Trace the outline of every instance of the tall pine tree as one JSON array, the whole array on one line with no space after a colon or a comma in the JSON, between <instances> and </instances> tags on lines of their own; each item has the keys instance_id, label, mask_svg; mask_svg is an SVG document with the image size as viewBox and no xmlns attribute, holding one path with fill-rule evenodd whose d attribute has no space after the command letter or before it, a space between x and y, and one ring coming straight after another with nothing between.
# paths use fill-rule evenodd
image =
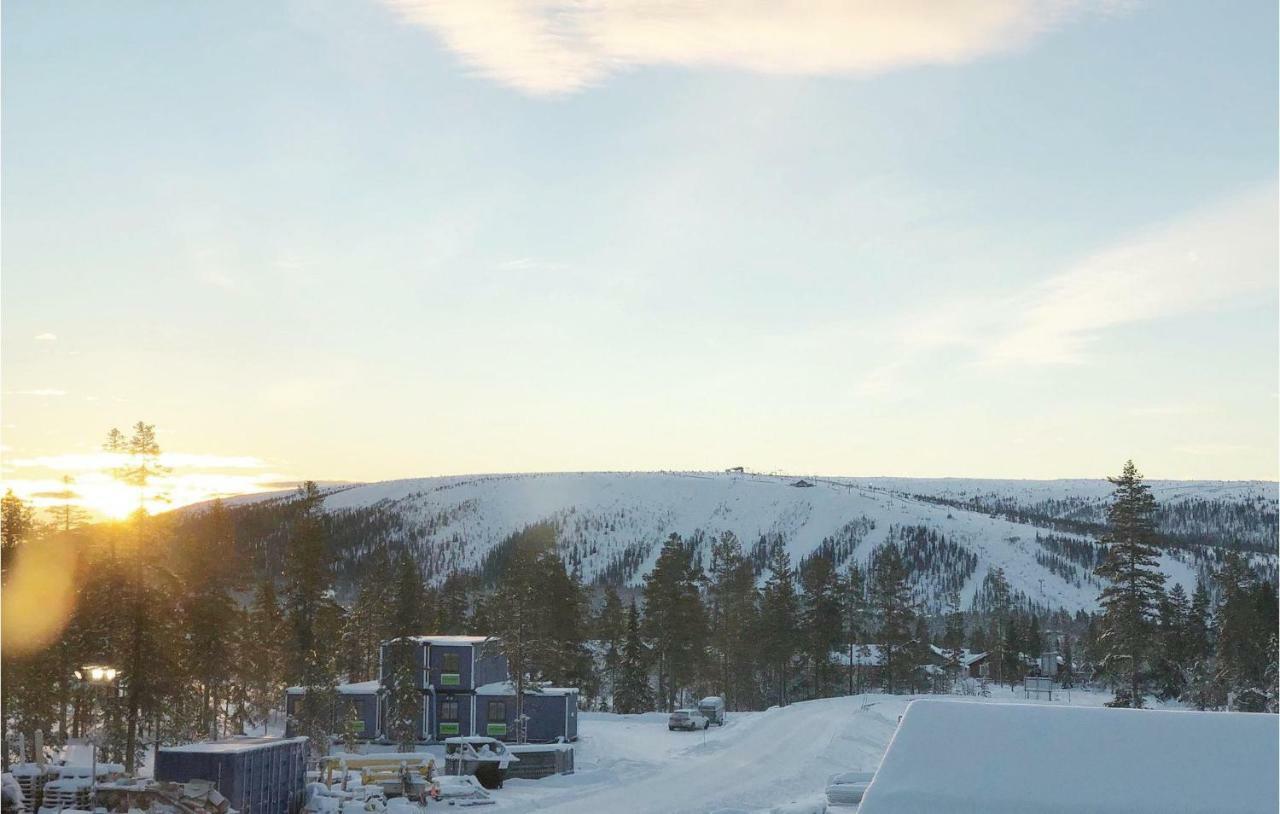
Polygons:
<instances>
[{"instance_id":1,"label":"tall pine tree","mask_svg":"<svg viewBox=\"0 0 1280 814\"><path fill-rule=\"evenodd\" d=\"M1102 562L1094 572L1107 583L1098 598L1103 610L1102 628L1099 641L1104 651L1102 666L1117 689L1111 705L1141 708L1149 679L1153 625L1165 579L1158 569L1155 523L1156 502L1133 462L1127 461L1120 476L1108 478L1114 487L1113 500L1107 511L1108 531L1102 540L1105 550Z\"/></svg>"}]
</instances>

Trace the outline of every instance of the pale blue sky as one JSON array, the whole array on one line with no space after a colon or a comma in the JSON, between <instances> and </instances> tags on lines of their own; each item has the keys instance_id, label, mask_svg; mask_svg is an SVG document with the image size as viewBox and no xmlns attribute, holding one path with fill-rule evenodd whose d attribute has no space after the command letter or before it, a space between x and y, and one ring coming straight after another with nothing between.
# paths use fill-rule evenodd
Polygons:
<instances>
[{"instance_id":1,"label":"pale blue sky","mask_svg":"<svg viewBox=\"0 0 1280 814\"><path fill-rule=\"evenodd\" d=\"M733 15L648 15L643 3L602 4L593 18L516 3L337 3L4 3L3 343L6 480L47 476L30 458L91 450L108 427L147 418L173 451L260 457L259 475L359 479L473 471L749 467L835 474L1101 476L1132 456L1154 477L1275 478L1277 473L1276 10L1274 2L1062 3L1006 0L934 14L921 32L907 3L801 13L768 4Z\"/></svg>"}]
</instances>

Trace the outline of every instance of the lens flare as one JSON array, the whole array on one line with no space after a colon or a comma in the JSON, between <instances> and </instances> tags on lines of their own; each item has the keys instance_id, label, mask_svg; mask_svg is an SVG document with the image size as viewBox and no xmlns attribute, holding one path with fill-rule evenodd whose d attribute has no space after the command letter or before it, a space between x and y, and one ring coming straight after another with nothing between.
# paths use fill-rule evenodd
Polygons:
<instances>
[{"instance_id":1,"label":"lens flare","mask_svg":"<svg viewBox=\"0 0 1280 814\"><path fill-rule=\"evenodd\" d=\"M3 623L2 636L4 657L19 656L40 650L55 641L68 622L74 609L75 595L73 583L76 569L76 557L72 548L62 543L23 545L16 554L0 601Z\"/></svg>"}]
</instances>

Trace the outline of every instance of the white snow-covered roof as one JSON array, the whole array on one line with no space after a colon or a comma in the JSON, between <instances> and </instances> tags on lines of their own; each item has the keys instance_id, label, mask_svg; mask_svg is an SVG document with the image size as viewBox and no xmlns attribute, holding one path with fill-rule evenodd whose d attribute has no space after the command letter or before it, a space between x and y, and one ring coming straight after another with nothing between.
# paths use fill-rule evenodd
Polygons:
<instances>
[{"instance_id":1,"label":"white snow-covered roof","mask_svg":"<svg viewBox=\"0 0 1280 814\"><path fill-rule=\"evenodd\" d=\"M515 695L515 689L514 683L509 681L491 683L480 686L475 691L477 695ZM579 692L578 688L527 685L524 690L526 695L530 694L551 695L566 695Z\"/></svg>"},{"instance_id":2,"label":"white snow-covered roof","mask_svg":"<svg viewBox=\"0 0 1280 814\"><path fill-rule=\"evenodd\" d=\"M490 636L470 635L417 635L403 638L419 643L439 645L473 645L488 641L494 638Z\"/></svg>"},{"instance_id":3,"label":"white snow-covered roof","mask_svg":"<svg viewBox=\"0 0 1280 814\"><path fill-rule=\"evenodd\" d=\"M336 689L339 694L348 695L357 695L376 694L381 688L380 682L376 680L336 685ZM286 693L292 695L305 695L307 691L306 686L294 686L286 688Z\"/></svg>"},{"instance_id":4,"label":"white snow-covered roof","mask_svg":"<svg viewBox=\"0 0 1280 814\"><path fill-rule=\"evenodd\" d=\"M161 752L195 752L218 753L234 753L273 746L281 743L305 741L305 737L288 738L272 737L255 737L245 736L218 741L190 743L181 745L159 747Z\"/></svg>"},{"instance_id":5,"label":"white snow-covered roof","mask_svg":"<svg viewBox=\"0 0 1280 814\"><path fill-rule=\"evenodd\" d=\"M979 811L991 814L1078 812L1141 814L1164 812L1229 812L1274 814L1280 804L1277 789L1280 758L1277 742L1280 718L1264 714L1115 709L1045 705L982 703L923 699L910 703L859 810L860 814L922 814L941 811ZM956 748L976 731L1001 748Z\"/></svg>"},{"instance_id":6,"label":"white snow-covered roof","mask_svg":"<svg viewBox=\"0 0 1280 814\"><path fill-rule=\"evenodd\" d=\"M966 649L962 649L960 662L963 666L967 667L987 656L987 652L977 652ZM951 657L951 652L944 648L934 645L930 645L930 650L939 657L949 661Z\"/></svg>"}]
</instances>

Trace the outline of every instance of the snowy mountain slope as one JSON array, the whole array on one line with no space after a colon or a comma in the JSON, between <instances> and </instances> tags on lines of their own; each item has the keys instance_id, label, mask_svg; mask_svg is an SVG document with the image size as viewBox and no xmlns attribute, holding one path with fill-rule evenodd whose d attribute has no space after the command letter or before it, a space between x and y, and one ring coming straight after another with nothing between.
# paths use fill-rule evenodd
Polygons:
<instances>
[{"instance_id":1,"label":"snowy mountain slope","mask_svg":"<svg viewBox=\"0 0 1280 814\"><path fill-rule=\"evenodd\" d=\"M960 581L961 600L966 606L974 599L989 568L1002 567L1012 587L1038 603L1071 609L1094 607L1097 590L1084 566L1049 568L1036 534L1083 540L1088 538L928 499L937 496L993 495L1018 502L1077 499L1105 502L1110 486L1104 481L1016 481L808 478L813 487L795 487L796 478L733 473L663 473L581 473L444 477L394 481L342 488L326 497L325 508L331 512L374 509L395 517L401 540L413 543L437 577L457 568L475 568L500 541L533 522L550 521L558 526L561 549L589 581L602 577L636 585L656 560L662 542L673 532L694 541L708 563L710 541L727 531L735 533L747 551L772 539L782 542L796 563L827 541L856 561L866 561L875 548L906 528L922 527L961 547L959 557L976 566L920 575L922 596L939 607L944 580ZM1181 499L1206 495L1218 500L1275 502L1275 483L1153 482L1155 494ZM1177 551L1164 556L1164 572L1190 589L1197 574L1193 559Z\"/></svg>"}]
</instances>

